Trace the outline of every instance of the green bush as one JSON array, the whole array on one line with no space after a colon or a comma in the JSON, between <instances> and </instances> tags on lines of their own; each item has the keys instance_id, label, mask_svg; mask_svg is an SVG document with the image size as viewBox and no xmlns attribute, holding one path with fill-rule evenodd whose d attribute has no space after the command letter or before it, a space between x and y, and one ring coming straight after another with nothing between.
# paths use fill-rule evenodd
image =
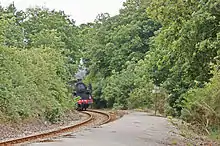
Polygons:
<instances>
[{"instance_id":1,"label":"green bush","mask_svg":"<svg viewBox=\"0 0 220 146\"><path fill-rule=\"evenodd\" d=\"M131 93L133 91L134 87L134 74L128 71L127 71L120 73L116 73L107 79L106 82L107 83L103 90L103 97L107 100L108 106L109 107L114 107L123 109L127 109L128 107L127 98L129 98L129 93Z\"/></svg>"},{"instance_id":2,"label":"green bush","mask_svg":"<svg viewBox=\"0 0 220 146\"><path fill-rule=\"evenodd\" d=\"M74 105L65 86L65 81L61 78L67 73L64 67L64 59L61 54L61 53L56 50L47 48L43 49L41 48L37 49L33 48L28 50L26 49L20 50L16 48L12 48L0 47L0 108L1 114L3 114L10 119L13 120L23 119L31 117L42 116L51 117L48 119L54 119L53 115L59 114L66 109Z\"/></svg>"},{"instance_id":3,"label":"green bush","mask_svg":"<svg viewBox=\"0 0 220 146\"><path fill-rule=\"evenodd\" d=\"M219 131L220 129L220 74L219 70L216 69L214 72L214 76L211 80L211 82L206 84L207 85L203 88L193 89L184 95L186 102L184 102L184 104L182 112L182 118L187 121L200 128L203 132L207 132L209 134L213 131Z\"/></svg>"},{"instance_id":4,"label":"green bush","mask_svg":"<svg viewBox=\"0 0 220 146\"><path fill-rule=\"evenodd\" d=\"M148 88L147 86L143 88L135 88L132 93L131 91L129 98L128 99L128 106L130 109L137 108L152 108L153 101L152 100L152 85L148 85Z\"/></svg>"},{"instance_id":5,"label":"green bush","mask_svg":"<svg viewBox=\"0 0 220 146\"><path fill-rule=\"evenodd\" d=\"M45 114L45 116L46 120L52 123L55 123L59 121L60 119L61 114L62 114L60 109L58 108L54 108L50 109L47 109L44 114Z\"/></svg>"}]
</instances>

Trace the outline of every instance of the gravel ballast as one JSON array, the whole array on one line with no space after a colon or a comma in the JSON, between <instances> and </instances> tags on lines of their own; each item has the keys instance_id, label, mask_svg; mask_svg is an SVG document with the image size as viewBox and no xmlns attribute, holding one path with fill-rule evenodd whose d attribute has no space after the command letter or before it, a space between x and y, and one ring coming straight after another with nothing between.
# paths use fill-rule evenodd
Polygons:
<instances>
[{"instance_id":1,"label":"gravel ballast","mask_svg":"<svg viewBox=\"0 0 220 146\"><path fill-rule=\"evenodd\" d=\"M23 137L36 134L44 133L55 130L55 129L71 125L74 125L83 121L88 118L88 115L86 115L82 113L80 113L74 110L73 110L66 112L62 117L60 121L54 124L52 124L49 122L42 119L31 119L24 121L16 123L10 124L12 123L8 123L0 124L0 141L4 141L10 139Z\"/></svg>"}]
</instances>

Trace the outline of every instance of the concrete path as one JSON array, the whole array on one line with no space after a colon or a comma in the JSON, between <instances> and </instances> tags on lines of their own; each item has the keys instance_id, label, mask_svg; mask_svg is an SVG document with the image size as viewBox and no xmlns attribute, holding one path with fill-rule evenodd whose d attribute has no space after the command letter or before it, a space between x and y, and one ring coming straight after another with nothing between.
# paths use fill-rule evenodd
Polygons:
<instances>
[{"instance_id":1,"label":"concrete path","mask_svg":"<svg viewBox=\"0 0 220 146\"><path fill-rule=\"evenodd\" d=\"M38 146L42 145L49 146L165 146L170 145L176 143L174 139L179 138L171 133L176 129L164 118L151 116L150 116L145 113L139 112L133 112L120 119L111 123L104 125L99 128L94 128L88 129L75 133L68 137L59 138L51 142L28 144L34 146Z\"/></svg>"}]
</instances>

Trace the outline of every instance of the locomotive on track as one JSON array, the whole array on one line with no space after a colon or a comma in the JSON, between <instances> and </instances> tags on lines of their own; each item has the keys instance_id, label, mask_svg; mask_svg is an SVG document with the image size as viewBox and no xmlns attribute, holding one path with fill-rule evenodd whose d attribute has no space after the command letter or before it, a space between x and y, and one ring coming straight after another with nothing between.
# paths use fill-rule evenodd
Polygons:
<instances>
[{"instance_id":1,"label":"locomotive on track","mask_svg":"<svg viewBox=\"0 0 220 146\"><path fill-rule=\"evenodd\" d=\"M75 90L76 90L73 94L75 99L75 97L80 97L80 98L77 102L77 110L86 110L89 106L93 104L92 91L91 83L87 89L87 86L80 80L79 79L75 85Z\"/></svg>"}]
</instances>

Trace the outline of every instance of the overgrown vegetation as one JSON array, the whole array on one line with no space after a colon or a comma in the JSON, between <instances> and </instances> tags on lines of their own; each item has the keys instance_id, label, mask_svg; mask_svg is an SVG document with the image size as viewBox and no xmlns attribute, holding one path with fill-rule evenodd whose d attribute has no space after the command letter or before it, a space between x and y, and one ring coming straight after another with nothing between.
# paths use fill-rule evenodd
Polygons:
<instances>
[{"instance_id":1,"label":"overgrown vegetation","mask_svg":"<svg viewBox=\"0 0 220 146\"><path fill-rule=\"evenodd\" d=\"M77 49L78 42L76 37L77 29L73 22L62 12L53 11L43 8L38 8L28 9L25 12L16 10L15 6L12 4L5 8L0 7L0 75L0 107L1 121L6 120L18 121L32 117L37 118L44 118L50 122L54 122L58 121L63 112L74 106L74 102L72 101L71 94L68 92L66 83L71 78L71 74L76 71L76 62L78 54L73 52Z\"/></svg>"},{"instance_id":2,"label":"overgrown vegetation","mask_svg":"<svg viewBox=\"0 0 220 146\"><path fill-rule=\"evenodd\" d=\"M202 130L206 132L208 133L206 134L212 134L219 133L220 127L219 122L220 124L220 89L219 91L220 83L220 76L219 69L215 68L213 72L214 76L209 83L206 84L204 88L202 88L192 89L185 94L183 95L186 100L183 105L184 108L181 115L184 120L188 122L190 122L194 124Z\"/></svg>"},{"instance_id":3,"label":"overgrown vegetation","mask_svg":"<svg viewBox=\"0 0 220 146\"><path fill-rule=\"evenodd\" d=\"M65 109L68 104L67 94L68 94L63 81L60 75L66 73L62 69L64 65L61 54L56 51L52 49L41 49L21 50L13 48L2 47L0 48L1 56L1 78L0 76L1 86L0 96L1 102L1 111L8 117L12 119L17 119L37 116L45 114L49 114L49 112L53 112L54 109L58 110ZM61 74L57 74L58 71Z\"/></svg>"},{"instance_id":4,"label":"overgrown vegetation","mask_svg":"<svg viewBox=\"0 0 220 146\"><path fill-rule=\"evenodd\" d=\"M193 124L199 126L202 132L210 133L219 131L219 107L220 103L219 98L219 70L213 68L220 68L217 59L219 57L220 43L219 39L220 27L220 13L219 8L220 4L219 0L194 1L181 1L161 0L157 1L131 0L127 0L119 15L110 18L108 14L100 14L93 23L84 24L80 26L81 32L81 37L85 43L82 48L84 51L85 64L89 69L90 73L85 80L93 82L95 89L94 95L100 100L105 101L107 106L111 107L124 109L131 108L151 108L157 110L167 115L180 117ZM159 87L159 91L154 90Z\"/></svg>"},{"instance_id":5,"label":"overgrown vegetation","mask_svg":"<svg viewBox=\"0 0 220 146\"><path fill-rule=\"evenodd\" d=\"M39 8L29 9L25 12L16 10L12 4L6 9L0 8L1 16L0 22L1 66L1 94L0 98L1 110L0 114L13 119L20 118L42 114L50 119L57 119L59 113L72 105L65 84L76 71L77 60L82 57L89 72L84 82L91 82L93 86L93 92L95 99L95 107L100 108L104 107L125 109L142 108L150 108L168 115L180 117L198 127L207 134L219 133L220 117L220 93L219 59L220 51L220 0L212 0L186 1L156 0L127 0L119 15L111 17L106 13L100 14L94 22L83 24L78 27L63 12L51 11ZM51 113L48 117L44 112Z\"/></svg>"}]
</instances>

